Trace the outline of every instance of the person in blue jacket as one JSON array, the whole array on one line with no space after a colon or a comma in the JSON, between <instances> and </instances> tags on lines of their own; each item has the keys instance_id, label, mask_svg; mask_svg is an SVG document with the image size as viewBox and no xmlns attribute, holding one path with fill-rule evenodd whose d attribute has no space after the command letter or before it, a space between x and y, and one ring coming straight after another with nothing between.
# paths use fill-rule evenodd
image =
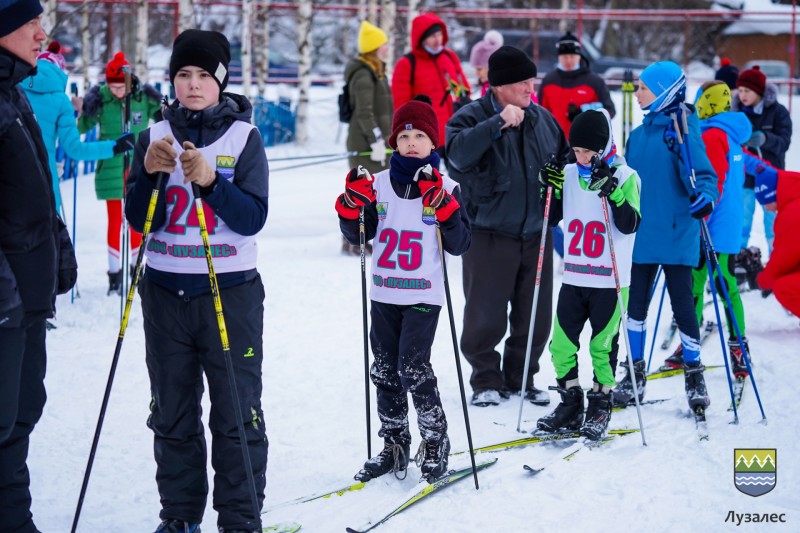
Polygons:
<instances>
[{"instance_id":1,"label":"person in blue jacket","mask_svg":"<svg viewBox=\"0 0 800 533\"><path fill-rule=\"evenodd\" d=\"M707 155L718 177L719 199L712 214L708 218L708 227L722 274L722 281L715 270L714 277L719 301L724 304L728 334L728 342L732 372L737 379L743 379L749 375L733 321L734 317L745 348L750 353L745 333L745 323L744 308L734 271L735 258L739 251L742 224L744 216L743 194L745 177L745 164L742 146L752 135L752 127L745 113L731 111L731 90L724 81L711 81L703 84L698 92L695 103ZM700 263L693 273L693 291L698 322L701 326L703 322L704 295L708 274L705 254L701 252ZM675 353L666 360L666 366L680 369L683 365L683 348L680 344ZM723 282L731 303L729 307L721 289Z\"/></svg>"},{"instance_id":2,"label":"person in blue jacket","mask_svg":"<svg viewBox=\"0 0 800 533\"><path fill-rule=\"evenodd\" d=\"M108 158L134 148L134 139L132 134L125 134L115 141L82 142L77 128L75 112L66 91L68 77L64 70L66 65L58 41L52 41L45 52L40 53L37 59L37 72L27 78L20 84L29 100L41 129L48 157L48 163L53 183L57 212L62 213L61 198L56 160L56 145L57 141L69 157L76 160L96 160Z\"/></svg>"},{"instance_id":3,"label":"person in blue jacket","mask_svg":"<svg viewBox=\"0 0 800 533\"><path fill-rule=\"evenodd\" d=\"M665 61L651 64L641 74L636 95L639 105L646 113L642 124L632 131L624 154L630 167L637 169L641 179L641 223L634 246L628 309L627 326L637 388L640 399L644 397L646 383L644 353L647 313L651 289L659 266L663 269L674 315L678 326L683 347L686 392L690 407L694 410L708 406L710 402L705 385L700 357L700 335L692 294L692 270L699 264L700 250L698 243L700 228L699 220L711 214L718 195L716 174L706 154L697 117L692 106L684 104L686 85L685 75L676 63ZM627 404L634 400L632 377L626 364L626 374L613 391L614 404ZM695 176L695 185L690 180L691 171L684 162L675 122L682 128L684 117L688 125L688 135L682 136L688 148Z\"/></svg>"}]
</instances>

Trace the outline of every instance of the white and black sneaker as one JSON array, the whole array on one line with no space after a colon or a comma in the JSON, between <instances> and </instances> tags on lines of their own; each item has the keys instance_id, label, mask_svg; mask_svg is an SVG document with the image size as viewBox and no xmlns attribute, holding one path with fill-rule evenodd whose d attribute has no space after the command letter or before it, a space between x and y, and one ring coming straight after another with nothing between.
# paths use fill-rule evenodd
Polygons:
<instances>
[{"instance_id":1,"label":"white and black sneaker","mask_svg":"<svg viewBox=\"0 0 800 533\"><path fill-rule=\"evenodd\" d=\"M501 400L501 395L499 391L492 389L482 389L474 391L471 401L472 405L481 407L496 406L500 404Z\"/></svg>"}]
</instances>

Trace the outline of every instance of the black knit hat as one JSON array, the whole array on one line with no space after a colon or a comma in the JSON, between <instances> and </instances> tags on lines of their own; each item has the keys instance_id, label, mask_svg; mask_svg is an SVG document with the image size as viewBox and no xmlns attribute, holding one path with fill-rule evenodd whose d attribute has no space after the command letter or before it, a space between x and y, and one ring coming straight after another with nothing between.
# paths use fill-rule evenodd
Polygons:
<instances>
[{"instance_id":1,"label":"black knit hat","mask_svg":"<svg viewBox=\"0 0 800 533\"><path fill-rule=\"evenodd\" d=\"M43 9L39 0L0 0L0 37L3 37L13 32L42 13Z\"/></svg>"},{"instance_id":2,"label":"black knit hat","mask_svg":"<svg viewBox=\"0 0 800 533\"><path fill-rule=\"evenodd\" d=\"M737 87L736 86L740 72L737 66L733 65L728 57L721 60L721 66L715 73L714 79L725 82L731 90Z\"/></svg>"},{"instance_id":3,"label":"black knit hat","mask_svg":"<svg viewBox=\"0 0 800 533\"><path fill-rule=\"evenodd\" d=\"M202 68L213 76L220 87L220 91L224 90L228 82L229 76L228 67L231 59L230 46L226 36L219 32L189 29L183 32L175 39L169 67L170 82L174 85L174 79L180 69L187 66L193 66Z\"/></svg>"},{"instance_id":4,"label":"black knit hat","mask_svg":"<svg viewBox=\"0 0 800 533\"><path fill-rule=\"evenodd\" d=\"M536 67L532 60L523 51L511 46L502 46L489 57L488 66L489 70L488 75L488 80L491 86L495 87L515 83L536 77L537 71Z\"/></svg>"},{"instance_id":5,"label":"black knit hat","mask_svg":"<svg viewBox=\"0 0 800 533\"><path fill-rule=\"evenodd\" d=\"M588 110L577 115L570 127L569 138L570 146L588 149L599 153L606 149L610 135L608 120L603 112L595 110Z\"/></svg>"},{"instance_id":6,"label":"black knit hat","mask_svg":"<svg viewBox=\"0 0 800 533\"><path fill-rule=\"evenodd\" d=\"M569 32L563 35L556 44L558 55L571 54L581 54L581 46L576 36Z\"/></svg>"}]
</instances>

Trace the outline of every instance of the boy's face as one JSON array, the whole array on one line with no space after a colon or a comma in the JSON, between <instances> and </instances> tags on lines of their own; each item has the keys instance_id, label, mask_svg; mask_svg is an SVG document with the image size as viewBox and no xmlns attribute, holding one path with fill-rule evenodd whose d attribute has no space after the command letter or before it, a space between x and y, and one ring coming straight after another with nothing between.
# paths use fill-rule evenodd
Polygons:
<instances>
[{"instance_id":1,"label":"boy's face","mask_svg":"<svg viewBox=\"0 0 800 533\"><path fill-rule=\"evenodd\" d=\"M108 88L112 95L120 100L124 98L126 94L126 87L125 83L113 82L108 84Z\"/></svg>"},{"instance_id":2,"label":"boy's face","mask_svg":"<svg viewBox=\"0 0 800 533\"><path fill-rule=\"evenodd\" d=\"M584 148L577 147L573 147L573 151L576 157L578 163L584 166L590 166L592 157L593 157L599 153L592 150Z\"/></svg>"},{"instance_id":3,"label":"boy's face","mask_svg":"<svg viewBox=\"0 0 800 533\"><path fill-rule=\"evenodd\" d=\"M742 104L746 106L751 107L758 104L762 98L755 92L748 88L744 86L738 87L738 92L739 98Z\"/></svg>"},{"instance_id":4,"label":"boy's face","mask_svg":"<svg viewBox=\"0 0 800 533\"><path fill-rule=\"evenodd\" d=\"M213 76L205 70L199 67L191 66L185 66L180 69L175 76L174 83L176 97L183 106L193 111L199 111L215 105L219 102L220 88Z\"/></svg>"},{"instance_id":5,"label":"boy's face","mask_svg":"<svg viewBox=\"0 0 800 533\"><path fill-rule=\"evenodd\" d=\"M399 154L406 157L425 158L429 156L435 147L429 137L423 131L416 129L402 131L397 137L397 150Z\"/></svg>"},{"instance_id":6,"label":"boy's face","mask_svg":"<svg viewBox=\"0 0 800 533\"><path fill-rule=\"evenodd\" d=\"M656 99L656 95L640 80L639 81L638 88L635 93L636 99L641 109L650 104Z\"/></svg>"}]
</instances>

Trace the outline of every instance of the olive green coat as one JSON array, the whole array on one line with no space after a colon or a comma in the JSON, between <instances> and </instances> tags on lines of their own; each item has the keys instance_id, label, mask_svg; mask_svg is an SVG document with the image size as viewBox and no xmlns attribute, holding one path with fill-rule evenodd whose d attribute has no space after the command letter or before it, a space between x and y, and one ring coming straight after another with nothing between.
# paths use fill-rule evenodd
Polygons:
<instances>
[{"instance_id":1,"label":"olive green coat","mask_svg":"<svg viewBox=\"0 0 800 533\"><path fill-rule=\"evenodd\" d=\"M367 63L357 58L349 60L345 68L345 82L349 82L350 102L354 110L349 125L347 144L347 151L366 152L371 152L370 145L376 141L376 137L372 130L376 127L380 129L384 143L390 138L393 113L393 103L391 91L387 77L379 79L377 74ZM388 168L389 155L387 152L386 165L382 167L380 162L371 161L369 156L351 156L348 161L351 168L361 165L374 173Z\"/></svg>"},{"instance_id":2,"label":"olive green coat","mask_svg":"<svg viewBox=\"0 0 800 533\"><path fill-rule=\"evenodd\" d=\"M123 134L123 114L124 100L116 98L110 91L107 85L93 87L84 98L83 112L78 121L78 129L83 134L99 124L98 140L115 140ZM95 189L98 200L123 199L123 183L124 155L118 155L111 158L99 161L95 175ZM135 90L131 96L131 122L130 129L137 137L140 132L148 127L150 121L160 109L160 100L155 89L146 85L143 89Z\"/></svg>"}]
</instances>

